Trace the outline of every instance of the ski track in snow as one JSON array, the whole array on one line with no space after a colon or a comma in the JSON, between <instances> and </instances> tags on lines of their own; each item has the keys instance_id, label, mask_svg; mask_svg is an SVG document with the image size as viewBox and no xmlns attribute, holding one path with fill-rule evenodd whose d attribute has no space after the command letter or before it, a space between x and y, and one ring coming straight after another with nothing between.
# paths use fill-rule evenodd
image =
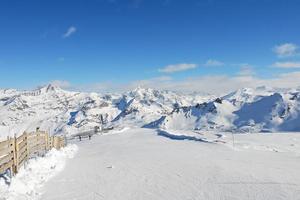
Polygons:
<instances>
[{"instance_id":1,"label":"ski track in snow","mask_svg":"<svg viewBox=\"0 0 300 200\"><path fill-rule=\"evenodd\" d=\"M253 199L257 200L278 199L290 200L300 199L300 176L299 169L300 165L299 134L271 134L267 135L257 134L239 135L235 137L236 146L232 147L231 135L215 133L195 133L196 137L210 139L218 138L225 143L216 142L210 143L189 140L158 136L156 131L148 129L133 129L117 134L92 137L92 141L86 140L75 143L79 146L79 150L74 159L68 161L63 171L57 176L46 183L42 190L43 194L40 198L44 200L75 199L79 200L98 199L114 200L155 199L190 200L209 199L216 200ZM271 140L273 147L282 151L272 151L260 147L270 145ZM293 142L294 146L286 147Z\"/></svg>"}]
</instances>

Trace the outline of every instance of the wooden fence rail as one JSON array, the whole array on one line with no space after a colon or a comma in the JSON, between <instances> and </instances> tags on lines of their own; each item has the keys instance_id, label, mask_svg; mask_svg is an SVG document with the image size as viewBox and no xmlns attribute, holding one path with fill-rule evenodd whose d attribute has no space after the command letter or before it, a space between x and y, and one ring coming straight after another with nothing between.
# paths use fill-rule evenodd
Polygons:
<instances>
[{"instance_id":1,"label":"wooden fence rail","mask_svg":"<svg viewBox=\"0 0 300 200\"><path fill-rule=\"evenodd\" d=\"M47 132L37 130L37 131L29 133L25 132L19 137L9 138L8 136L7 140L0 142L0 174L3 174L9 170L11 174L16 174L20 168L24 165L27 160L33 157L38 156L44 155L48 151L53 148L59 149L65 146L65 141L63 137L59 136L51 136L51 138Z\"/></svg>"}]
</instances>

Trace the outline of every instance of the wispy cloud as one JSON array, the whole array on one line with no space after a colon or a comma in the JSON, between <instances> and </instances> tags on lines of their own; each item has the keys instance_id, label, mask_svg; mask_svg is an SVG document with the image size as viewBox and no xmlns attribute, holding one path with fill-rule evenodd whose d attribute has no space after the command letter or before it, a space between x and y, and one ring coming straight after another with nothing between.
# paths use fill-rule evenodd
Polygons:
<instances>
[{"instance_id":1,"label":"wispy cloud","mask_svg":"<svg viewBox=\"0 0 300 200\"><path fill-rule=\"evenodd\" d=\"M245 65L241 65L241 68L239 72L238 73L239 76L254 76L256 74L252 66L248 64L243 64Z\"/></svg>"},{"instance_id":2,"label":"wispy cloud","mask_svg":"<svg viewBox=\"0 0 300 200\"><path fill-rule=\"evenodd\" d=\"M208 59L204 65L209 67L210 66L222 66L225 64L222 62L217 60L211 59L209 59L209 61Z\"/></svg>"},{"instance_id":3,"label":"wispy cloud","mask_svg":"<svg viewBox=\"0 0 300 200\"><path fill-rule=\"evenodd\" d=\"M159 68L159 72L168 73L172 73L182 71L184 71L196 68L197 66L197 64L193 64L181 63L182 64L178 64L170 65L166 66L160 69Z\"/></svg>"},{"instance_id":4,"label":"wispy cloud","mask_svg":"<svg viewBox=\"0 0 300 200\"><path fill-rule=\"evenodd\" d=\"M75 32L76 34L77 28L73 26L72 26L68 28L66 32L62 35L63 38L67 38L74 34Z\"/></svg>"},{"instance_id":5,"label":"wispy cloud","mask_svg":"<svg viewBox=\"0 0 300 200\"><path fill-rule=\"evenodd\" d=\"M233 76L223 75L210 75L194 77L186 78L185 80L177 81L179 80L160 81L156 80L147 82L147 84L143 87L149 87L159 89L164 89L177 91L184 92L205 92L209 93L222 95L232 91L238 89L246 87L254 87L265 86L283 88L295 88L299 87L300 83L300 72L293 72L291 73L286 73L280 74L272 78L268 79L260 78L254 75L246 75L248 76L240 75ZM130 84L129 90L133 88L134 84Z\"/></svg>"},{"instance_id":6,"label":"wispy cloud","mask_svg":"<svg viewBox=\"0 0 300 200\"><path fill-rule=\"evenodd\" d=\"M67 81L63 80L54 80L50 82L52 85L65 89L67 89L71 87L71 83Z\"/></svg>"},{"instance_id":7,"label":"wispy cloud","mask_svg":"<svg viewBox=\"0 0 300 200\"><path fill-rule=\"evenodd\" d=\"M279 45L278 45L273 48L273 50L277 55L277 56L281 58L286 57L294 56L297 55L297 51L299 47L295 44L291 43L287 43Z\"/></svg>"},{"instance_id":8,"label":"wispy cloud","mask_svg":"<svg viewBox=\"0 0 300 200\"><path fill-rule=\"evenodd\" d=\"M273 67L282 68L300 68L300 62L277 62L273 64Z\"/></svg>"},{"instance_id":9,"label":"wispy cloud","mask_svg":"<svg viewBox=\"0 0 300 200\"><path fill-rule=\"evenodd\" d=\"M238 89L246 87L251 87L253 88L261 86L265 86L281 88L298 88L300 84L300 72L292 72L290 73L283 73L269 79L260 78L254 75L250 75L238 74L234 76L222 75L207 75L195 77L189 77L183 80L176 80L169 77L156 77L149 79L142 80L138 80L126 83L120 84L113 82L105 82L82 86L73 86L69 88L76 91L99 92L122 92L126 91L131 90L139 86L149 88L168 90L183 92L204 92L219 95L223 95Z\"/></svg>"}]
</instances>

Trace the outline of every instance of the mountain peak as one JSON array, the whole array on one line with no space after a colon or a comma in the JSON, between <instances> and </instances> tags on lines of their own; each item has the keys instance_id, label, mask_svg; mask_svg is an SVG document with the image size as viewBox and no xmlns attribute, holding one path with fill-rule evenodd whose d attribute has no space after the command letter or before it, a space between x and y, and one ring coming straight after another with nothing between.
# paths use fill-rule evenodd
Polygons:
<instances>
[{"instance_id":1,"label":"mountain peak","mask_svg":"<svg viewBox=\"0 0 300 200\"><path fill-rule=\"evenodd\" d=\"M135 88L134 90L130 91L130 95L134 96L138 96L140 97L145 96L145 95L150 93L150 95L153 91L154 90L149 88L145 88L138 86L140 87Z\"/></svg>"},{"instance_id":2,"label":"mountain peak","mask_svg":"<svg viewBox=\"0 0 300 200\"><path fill-rule=\"evenodd\" d=\"M42 93L49 93L61 91L62 89L58 86L50 83L50 84L44 86L39 88L38 90Z\"/></svg>"}]
</instances>

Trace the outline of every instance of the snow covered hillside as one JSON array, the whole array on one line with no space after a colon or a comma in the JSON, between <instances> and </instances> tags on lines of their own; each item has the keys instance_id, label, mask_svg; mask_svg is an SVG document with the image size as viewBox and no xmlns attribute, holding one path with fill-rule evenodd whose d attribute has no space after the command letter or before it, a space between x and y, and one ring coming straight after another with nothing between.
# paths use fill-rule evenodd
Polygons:
<instances>
[{"instance_id":1,"label":"snow covered hillside","mask_svg":"<svg viewBox=\"0 0 300 200\"><path fill-rule=\"evenodd\" d=\"M10 200L29 199L58 200L72 199L83 200L101 199L114 200L170 200L202 200L239 200L295 200L300 199L300 193L299 189L300 177L299 169L300 165L299 159L300 147L299 149L300 134L295 133L257 134L236 134L234 148L232 144L231 134L223 133L217 141L215 132L193 133L183 131L177 132L164 132L148 129L130 129L118 134L109 134L102 136L94 136L92 140L74 141L78 147L78 151L73 159L68 159L63 170L55 177L31 189L32 193L13 190L8 194ZM35 172L41 170L32 168L34 173L44 175L44 170L40 173ZM20 181L27 180L21 177L14 182L13 186ZM56 161L54 164L59 165Z\"/></svg>"},{"instance_id":2,"label":"snow covered hillside","mask_svg":"<svg viewBox=\"0 0 300 200\"><path fill-rule=\"evenodd\" d=\"M58 134L62 133L71 134L86 130L91 130L94 126L115 127L119 128L130 127L137 127L158 128L180 130L216 130L242 132L279 131L300 131L300 91L291 89L289 90L282 90L263 87L255 88L244 88L224 96L218 97L210 95L196 94L181 94L169 91L162 91L150 89L138 88L132 91L121 94L105 94L74 92L66 91L58 87L51 85L47 85L36 90L30 91L19 91L11 89L0 90L0 137L33 130L37 127L49 131L53 134Z\"/></svg>"}]
</instances>

